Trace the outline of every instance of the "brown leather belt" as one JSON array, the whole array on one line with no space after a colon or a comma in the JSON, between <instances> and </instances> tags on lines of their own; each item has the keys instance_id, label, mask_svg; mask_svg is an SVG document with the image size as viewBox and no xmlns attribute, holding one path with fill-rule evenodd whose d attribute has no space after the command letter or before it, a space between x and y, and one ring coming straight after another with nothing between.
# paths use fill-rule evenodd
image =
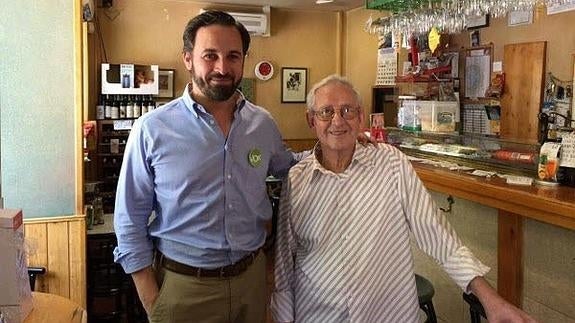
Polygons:
<instances>
[{"instance_id":1,"label":"brown leather belt","mask_svg":"<svg viewBox=\"0 0 575 323\"><path fill-rule=\"evenodd\" d=\"M259 253L260 249L252 252L233 264L213 269L207 269L190 266L173 260L166 257L161 253L157 251L159 258L158 263L166 269L180 274L198 277L215 277L224 278L236 276L242 273L252 264Z\"/></svg>"}]
</instances>

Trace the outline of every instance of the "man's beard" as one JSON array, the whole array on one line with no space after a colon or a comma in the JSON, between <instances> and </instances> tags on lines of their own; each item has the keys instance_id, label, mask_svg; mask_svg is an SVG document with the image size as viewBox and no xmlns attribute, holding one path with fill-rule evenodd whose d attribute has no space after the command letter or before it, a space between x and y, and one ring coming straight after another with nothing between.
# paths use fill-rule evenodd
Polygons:
<instances>
[{"instance_id":1,"label":"man's beard","mask_svg":"<svg viewBox=\"0 0 575 323\"><path fill-rule=\"evenodd\" d=\"M240 84L242 79L241 77L236 81L238 82L233 82L233 76L229 75L222 75L218 73L212 73L207 76L205 80L196 74L192 68L191 72L192 78L194 82L205 96L211 100L216 101L225 101L229 99L233 95ZM210 85L210 80L213 78L227 79L232 80L232 85Z\"/></svg>"}]
</instances>

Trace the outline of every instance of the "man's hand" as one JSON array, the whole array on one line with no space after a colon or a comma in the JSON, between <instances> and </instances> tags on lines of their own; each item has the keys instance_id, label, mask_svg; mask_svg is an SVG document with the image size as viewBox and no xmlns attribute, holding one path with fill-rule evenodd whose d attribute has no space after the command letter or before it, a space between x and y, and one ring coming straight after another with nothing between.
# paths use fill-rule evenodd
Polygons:
<instances>
[{"instance_id":1,"label":"man's hand","mask_svg":"<svg viewBox=\"0 0 575 323\"><path fill-rule=\"evenodd\" d=\"M373 146L378 147L378 143L376 139L370 136L368 136L362 131L360 131L357 137L357 140L361 145L366 146L369 144L367 143L371 143Z\"/></svg>"},{"instance_id":2,"label":"man's hand","mask_svg":"<svg viewBox=\"0 0 575 323\"><path fill-rule=\"evenodd\" d=\"M159 290L154 273L151 267L147 267L139 271L132 273L132 277L142 304L148 316L151 316L151 311L159 294Z\"/></svg>"},{"instance_id":3,"label":"man's hand","mask_svg":"<svg viewBox=\"0 0 575 323\"><path fill-rule=\"evenodd\" d=\"M497 293L488 283L483 277L476 277L469 283L469 289L477 296L484 308L489 322L492 323L506 322L517 323L532 323L537 322L526 313L505 300L500 296Z\"/></svg>"}]
</instances>

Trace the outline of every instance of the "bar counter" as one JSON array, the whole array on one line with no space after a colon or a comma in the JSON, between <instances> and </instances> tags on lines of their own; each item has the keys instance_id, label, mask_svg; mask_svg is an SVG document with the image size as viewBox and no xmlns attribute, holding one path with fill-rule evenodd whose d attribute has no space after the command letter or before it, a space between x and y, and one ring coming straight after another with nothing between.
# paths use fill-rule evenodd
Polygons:
<instances>
[{"instance_id":1,"label":"bar counter","mask_svg":"<svg viewBox=\"0 0 575 323\"><path fill-rule=\"evenodd\" d=\"M415 162L412 163L418 175L428 189L488 206L498 210L497 269L497 287L499 294L512 303L521 307L523 298L523 218L525 217L571 230L575 230L575 188L564 186L540 186L535 184L531 186L509 185L503 179L496 176L489 178L480 177L461 172L449 170Z\"/></svg>"},{"instance_id":2,"label":"bar counter","mask_svg":"<svg viewBox=\"0 0 575 323\"><path fill-rule=\"evenodd\" d=\"M541 186L536 184L525 186L505 184L505 180L496 176L487 178L471 175L464 172L451 171L429 165L414 162L413 165L418 175L428 189L472 201L501 210L513 213L547 223L570 229L575 231L575 188L564 186Z\"/></svg>"}]
</instances>

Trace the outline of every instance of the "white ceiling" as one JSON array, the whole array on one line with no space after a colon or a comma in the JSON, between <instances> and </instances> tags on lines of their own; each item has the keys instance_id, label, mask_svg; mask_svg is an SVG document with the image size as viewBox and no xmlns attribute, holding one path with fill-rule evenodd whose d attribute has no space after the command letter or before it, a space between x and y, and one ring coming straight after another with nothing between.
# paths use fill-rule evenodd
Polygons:
<instances>
[{"instance_id":1,"label":"white ceiling","mask_svg":"<svg viewBox=\"0 0 575 323\"><path fill-rule=\"evenodd\" d=\"M281 8L298 9L309 10L332 11L344 11L365 6L365 0L335 0L331 3L321 4L322 5L315 4L315 0L217 0L209 3L216 4L223 4L237 6L261 6L268 5L274 8Z\"/></svg>"}]
</instances>

